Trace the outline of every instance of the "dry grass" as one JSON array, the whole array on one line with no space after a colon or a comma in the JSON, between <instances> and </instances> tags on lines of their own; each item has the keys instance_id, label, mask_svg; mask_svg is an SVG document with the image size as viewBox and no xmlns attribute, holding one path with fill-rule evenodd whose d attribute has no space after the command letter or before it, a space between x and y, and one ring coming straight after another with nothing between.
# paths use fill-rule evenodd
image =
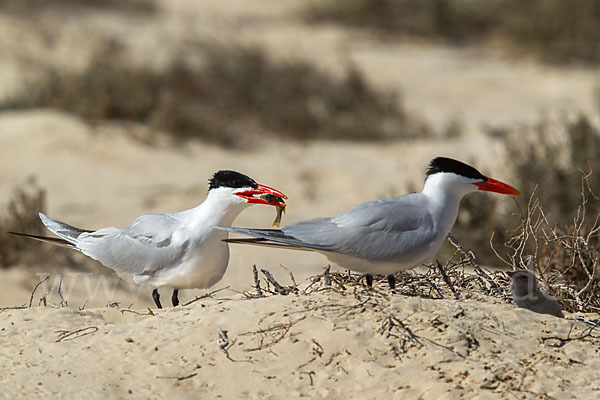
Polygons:
<instances>
[{"instance_id":1,"label":"dry grass","mask_svg":"<svg viewBox=\"0 0 600 400\"><path fill-rule=\"evenodd\" d=\"M328 0L312 3L305 13L309 21L333 21L369 29L386 34L392 34L446 41L456 44L476 44L494 40L519 53L533 54L546 61L557 63L569 63L573 62L596 63L600 60L600 43L597 39L600 28L600 4L595 0L577 0L571 1L555 0L428 0Z\"/></svg>"},{"instance_id":2,"label":"dry grass","mask_svg":"<svg viewBox=\"0 0 600 400\"><path fill-rule=\"evenodd\" d=\"M244 137L254 132L268 132L274 135L296 139L384 140L427 135L427 129L405 114L395 93L373 89L357 70L349 68L342 79L336 79L301 61L272 62L260 49L243 47L221 48L210 46L198 46L190 49L185 60L203 60L196 63L179 59L163 71L155 71L125 64L112 54L101 54L81 73L69 73L50 70L42 71L41 79L32 80L20 91L0 105L0 110L26 109L40 107L52 107L76 114L88 120L123 120L136 121L166 132L175 140L200 139L228 146L244 143Z\"/></svg>"}]
</instances>

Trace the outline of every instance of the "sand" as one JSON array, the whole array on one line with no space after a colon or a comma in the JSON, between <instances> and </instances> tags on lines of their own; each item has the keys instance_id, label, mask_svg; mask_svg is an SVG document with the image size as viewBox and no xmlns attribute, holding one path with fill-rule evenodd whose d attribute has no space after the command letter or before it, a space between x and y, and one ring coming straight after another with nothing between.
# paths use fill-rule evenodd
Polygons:
<instances>
[{"instance_id":1,"label":"sand","mask_svg":"<svg viewBox=\"0 0 600 400\"><path fill-rule=\"evenodd\" d=\"M296 398L375 399L384 397L433 399L532 398L597 398L600 388L596 373L600 365L598 332L578 340L590 332L583 323L537 314L489 299L478 301L434 300L378 293L359 287L354 295L350 289L344 295L331 291L252 299L219 293L215 299L205 299L185 307L149 312L143 309L104 308L86 309L36 307L24 310L5 310L0 313L0 334L3 344L0 354L0 392L4 397L133 398L157 399L164 398Z\"/></svg>"}]
</instances>

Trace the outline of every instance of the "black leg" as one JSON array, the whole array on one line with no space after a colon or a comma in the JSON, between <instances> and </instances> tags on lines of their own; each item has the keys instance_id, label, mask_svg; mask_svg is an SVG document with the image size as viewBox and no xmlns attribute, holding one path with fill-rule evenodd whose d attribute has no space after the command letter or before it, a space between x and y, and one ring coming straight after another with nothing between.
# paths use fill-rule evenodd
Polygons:
<instances>
[{"instance_id":1,"label":"black leg","mask_svg":"<svg viewBox=\"0 0 600 400\"><path fill-rule=\"evenodd\" d=\"M157 308L162 309L162 306L160 302L160 296L157 288L155 288L152 292L152 296Z\"/></svg>"},{"instance_id":2,"label":"black leg","mask_svg":"<svg viewBox=\"0 0 600 400\"><path fill-rule=\"evenodd\" d=\"M364 275L366 276L365 277L366 281L368 287L372 287L373 283L373 275L368 273Z\"/></svg>"},{"instance_id":3,"label":"black leg","mask_svg":"<svg viewBox=\"0 0 600 400\"><path fill-rule=\"evenodd\" d=\"M172 303L174 307L178 306L179 304L178 293L178 289L174 289L173 291L172 298Z\"/></svg>"},{"instance_id":4,"label":"black leg","mask_svg":"<svg viewBox=\"0 0 600 400\"><path fill-rule=\"evenodd\" d=\"M388 283L391 290L394 291L395 289L395 278L393 274L389 274L387 277Z\"/></svg>"}]
</instances>

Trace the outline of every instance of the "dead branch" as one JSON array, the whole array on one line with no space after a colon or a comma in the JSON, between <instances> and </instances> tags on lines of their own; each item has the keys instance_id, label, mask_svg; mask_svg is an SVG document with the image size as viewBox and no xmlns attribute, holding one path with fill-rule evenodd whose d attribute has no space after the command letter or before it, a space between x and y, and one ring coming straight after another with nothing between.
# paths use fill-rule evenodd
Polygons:
<instances>
[{"instance_id":1,"label":"dead branch","mask_svg":"<svg viewBox=\"0 0 600 400\"><path fill-rule=\"evenodd\" d=\"M450 232L447 237L451 244L457 248L461 253L468 261L473 266L476 273L486 279L492 288L494 290L498 293L502 293L502 292L498 285L479 265L475 259L474 255L470 252L467 252L456 238L454 238Z\"/></svg>"},{"instance_id":2,"label":"dead branch","mask_svg":"<svg viewBox=\"0 0 600 400\"><path fill-rule=\"evenodd\" d=\"M448 287L449 287L453 294L456 300L460 300L460 295L454 287L451 282L439 261L436 260L437 267L442 277L442 278ZM438 293L440 293L438 289ZM437 286L436 289L437 291Z\"/></svg>"},{"instance_id":3,"label":"dead branch","mask_svg":"<svg viewBox=\"0 0 600 400\"><path fill-rule=\"evenodd\" d=\"M86 299L86 300L82 306L81 306L77 308L81 311L84 310L86 305L87 305L88 299Z\"/></svg>"},{"instance_id":4,"label":"dead branch","mask_svg":"<svg viewBox=\"0 0 600 400\"><path fill-rule=\"evenodd\" d=\"M35 285L32 291L28 307L31 308L33 300L34 295L38 287L47 280L49 279L50 275L49 273L46 277Z\"/></svg>"},{"instance_id":5,"label":"dead branch","mask_svg":"<svg viewBox=\"0 0 600 400\"><path fill-rule=\"evenodd\" d=\"M323 276L325 285L330 286L331 286L331 279L330 270L331 266L328 264L323 273Z\"/></svg>"},{"instance_id":6,"label":"dead branch","mask_svg":"<svg viewBox=\"0 0 600 400\"><path fill-rule=\"evenodd\" d=\"M265 275L267 282L271 284L274 288L274 292L283 295L287 295L292 292L296 292L296 288L292 286L285 286L285 287L278 283L269 271L265 269L261 269L261 272Z\"/></svg>"},{"instance_id":7,"label":"dead branch","mask_svg":"<svg viewBox=\"0 0 600 400\"><path fill-rule=\"evenodd\" d=\"M256 294L258 297L262 297L263 295L260 285L260 281L258 277L258 272L256 266L257 265L253 265L253 270L254 286L256 289Z\"/></svg>"},{"instance_id":8,"label":"dead branch","mask_svg":"<svg viewBox=\"0 0 600 400\"><path fill-rule=\"evenodd\" d=\"M11 310L24 309L28 308L26 304L19 306L2 307L0 308L0 312L7 310Z\"/></svg>"},{"instance_id":9,"label":"dead branch","mask_svg":"<svg viewBox=\"0 0 600 400\"><path fill-rule=\"evenodd\" d=\"M144 313L137 311L129 309L121 309L120 311L122 314L126 312L127 312L139 315L146 316L148 315L153 316L156 314L152 313L150 309L148 309L149 312Z\"/></svg>"},{"instance_id":10,"label":"dead branch","mask_svg":"<svg viewBox=\"0 0 600 400\"><path fill-rule=\"evenodd\" d=\"M549 336L541 338L544 343L548 340L557 340L560 342L557 344L548 344L549 346L558 348L563 347L567 343L571 341L576 341L581 340L588 337L593 337L592 332L596 327L591 327L584 333L576 337L570 337L573 326L572 324L570 329L566 338L564 338L557 336Z\"/></svg>"},{"instance_id":11,"label":"dead branch","mask_svg":"<svg viewBox=\"0 0 600 400\"><path fill-rule=\"evenodd\" d=\"M187 302L182 304L182 306L186 306L195 302L202 299L210 297L214 294L224 290L229 289L230 286L226 286L212 291L203 295L195 297L195 298Z\"/></svg>"},{"instance_id":12,"label":"dead branch","mask_svg":"<svg viewBox=\"0 0 600 400\"><path fill-rule=\"evenodd\" d=\"M289 323L277 324L265 329L260 329L256 331L241 333L240 336L255 335L259 335L259 345L252 348L247 348L243 351L250 352L257 351L266 349L271 347L283 340L293 326L307 317L303 316ZM267 334L271 334L272 340L266 343L264 341Z\"/></svg>"},{"instance_id":13,"label":"dead branch","mask_svg":"<svg viewBox=\"0 0 600 400\"><path fill-rule=\"evenodd\" d=\"M291 281L292 281L295 291L297 291L297 284L295 280L295 278L292 271L285 267L284 265L280 264L280 267L284 269L289 273Z\"/></svg>"},{"instance_id":14,"label":"dead branch","mask_svg":"<svg viewBox=\"0 0 600 400\"><path fill-rule=\"evenodd\" d=\"M229 354L229 348L235 344L235 340L232 342L230 342L226 330L219 329L217 340L218 348L219 346L220 351L222 351L230 361L234 362L236 361L232 359Z\"/></svg>"},{"instance_id":15,"label":"dead branch","mask_svg":"<svg viewBox=\"0 0 600 400\"><path fill-rule=\"evenodd\" d=\"M57 340L54 341L57 343L63 341L72 340L77 339L90 334L97 332L100 328L93 326L83 328L73 331L56 331L56 333L59 333Z\"/></svg>"},{"instance_id":16,"label":"dead branch","mask_svg":"<svg viewBox=\"0 0 600 400\"><path fill-rule=\"evenodd\" d=\"M158 379L174 379L178 381L182 381L197 376L197 373L193 373L188 375L180 377L159 376L155 377Z\"/></svg>"},{"instance_id":17,"label":"dead branch","mask_svg":"<svg viewBox=\"0 0 600 400\"><path fill-rule=\"evenodd\" d=\"M64 276L60 275L59 287L58 288L58 293L61 300L61 307L67 307L68 305L67 301L64 298L61 291L62 285L63 277Z\"/></svg>"}]
</instances>

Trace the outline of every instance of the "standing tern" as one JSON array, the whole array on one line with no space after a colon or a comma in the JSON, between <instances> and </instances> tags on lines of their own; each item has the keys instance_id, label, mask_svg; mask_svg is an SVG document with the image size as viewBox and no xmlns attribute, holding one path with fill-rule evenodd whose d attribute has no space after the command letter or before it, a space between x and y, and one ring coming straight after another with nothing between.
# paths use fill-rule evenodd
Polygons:
<instances>
[{"instance_id":1,"label":"standing tern","mask_svg":"<svg viewBox=\"0 0 600 400\"><path fill-rule=\"evenodd\" d=\"M225 239L231 243L239 243L315 251L324 255L332 262L350 270L366 273L367 285L372 286L372 274L387 274L390 287L395 288L394 272L413 268L433 258L437 253L456 220L461 198L468 193L479 190L511 195L522 195L519 191L509 185L485 176L471 166L451 158L437 157L430 162L427 172L423 191L386 200L377 200L358 205L346 212L332 218L319 218L298 222L280 229L252 229L229 227L218 227L223 230L254 237L247 239Z\"/></svg>"},{"instance_id":2,"label":"standing tern","mask_svg":"<svg viewBox=\"0 0 600 400\"><path fill-rule=\"evenodd\" d=\"M288 198L282 193L269 187L258 184L252 178L234 171L220 170L210 180L206 200L196 208L172 214L152 214L139 216L125 229L110 227L94 231L81 229L52 219L42 213L38 214L46 227L60 238L57 238L10 232L19 235L63 245L77 250L111 268L122 278L131 278L135 284L145 283L154 287L152 294L156 307L162 308L157 287L173 287L172 306L179 305L178 290L185 288L207 288L218 282L223 276L227 268L229 257L229 247L223 240L229 235L215 226L231 226L234 220L244 209L253 204L264 204L272 206L285 206L283 200Z\"/></svg>"}]
</instances>

